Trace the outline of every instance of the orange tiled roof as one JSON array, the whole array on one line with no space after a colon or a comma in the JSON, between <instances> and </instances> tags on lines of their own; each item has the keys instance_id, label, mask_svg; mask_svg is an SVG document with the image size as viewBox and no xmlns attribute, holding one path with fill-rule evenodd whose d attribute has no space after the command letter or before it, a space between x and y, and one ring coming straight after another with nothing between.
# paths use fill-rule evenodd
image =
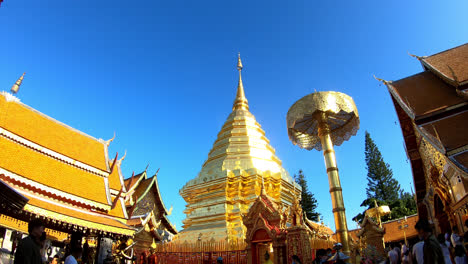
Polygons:
<instances>
[{"instance_id":1,"label":"orange tiled roof","mask_svg":"<svg viewBox=\"0 0 468 264\"><path fill-rule=\"evenodd\" d=\"M30 199L24 210L39 215L83 227L90 229L100 230L113 233L118 233L126 235L133 235L134 231L132 228L113 218L105 215L99 215L99 214L72 209L61 205L53 204L33 197L26 194L25 196Z\"/></svg>"},{"instance_id":2,"label":"orange tiled roof","mask_svg":"<svg viewBox=\"0 0 468 264\"><path fill-rule=\"evenodd\" d=\"M122 203L120 199L119 200L116 205L114 209L111 209L108 213L109 215L124 219L125 217L123 210L127 210L125 209L123 209ZM114 199L115 199L115 197L111 198Z\"/></svg>"},{"instance_id":3,"label":"orange tiled roof","mask_svg":"<svg viewBox=\"0 0 468 264\"><path fill-rule=\"evenodd\" d=\"M95 175L69 165L11 141L3 137L0 137L0 167L26 178L55 189L90 200L107 205L106 187L104 183L104 179L100 176Z\"/></svg>"},{"instance_id":4,"label":"orange tiled roof","mask_svg":"<svg viewBox=\"0 0 468 264\"><path fill-rule=\"evenodd\" d=\"M114 168L111 174L110 174L108 178L109 184L109 188L115 190L120 191L122 184L120 179L120 175L121 171L120 164L117 163ZM111 164L110 167L112 164L111 162Z\"/></svg>"},{"instance_id":5,"label":"orange tiled roof","mask_svg":"<svg viewBox=\"0 0 468 264\"><path fill-rule=\"evenodd\" d=\"M468 43L459 46L427 57L422 57L421 61L423 65L428 66L430 70L434 71L435 73L444 77L453 82L457 81L462 84L467 83L468 79Z\"/></svg>"},{"instance_id":6,"label":"orange tiled roof","mask_svg":"<svg viewBox=\"0 0 468 264\"><path fill-rule=\"evenodd\" d=\"M127 224L127 225L134 226L141 226L141 222L140 218L130 218L132 219L128 219Z\"/></svg>"},{"instance_id":7,"label":"orange tiled roof","mask_svg":"<svg viewBox=\"0 0 468 264\"><path fill-rule=\"evenodd\" d=\"M107 147L104 143L77 131L43 114L32 109L21 103L13 102L7 102L4 96L0 94L0 127L42 146L55 151L61 154L77 160L94 167L102 170L107 171L105 148Z\"/></svg>"},{"instance_id":8,"label":"orange tiled roof","mask_svg":"<svg viewBox=\"0 0 468 264\"><path fill-rule=\"evenodd\" d=\"M146 171L143 171L143 172L133 176L133 177L128 178L124 180L124 184L128 187L127 190L128 192L131 188L135 186L135 184L139 183L139 179L140 180L143 178L141 177L145 177ZM138 187L137 185L136 188Z\"/></svg>"}]
</instances>

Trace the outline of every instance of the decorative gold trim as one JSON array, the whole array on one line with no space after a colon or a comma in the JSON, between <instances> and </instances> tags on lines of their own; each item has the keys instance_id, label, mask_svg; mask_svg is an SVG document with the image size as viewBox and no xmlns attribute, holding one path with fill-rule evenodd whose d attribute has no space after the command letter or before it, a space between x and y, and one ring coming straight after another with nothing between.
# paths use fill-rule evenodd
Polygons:
<instances>
[{"instance_id":1,"label":"decorative gold trim","mask_svg":"<svg viewBox=\"0 0 468 264\"><path fill-rule=\"evenodd\" d=\"M76 225L82 226L88 228L107 232L120 234L128 236L133 236L136 230L130 229L125 229L111 226L92 222L73 217L61 214L51 211L43 209L42 208L26 204L24 210L35 214L61 221L71 224Z\"/></svg>"}]
</instances>

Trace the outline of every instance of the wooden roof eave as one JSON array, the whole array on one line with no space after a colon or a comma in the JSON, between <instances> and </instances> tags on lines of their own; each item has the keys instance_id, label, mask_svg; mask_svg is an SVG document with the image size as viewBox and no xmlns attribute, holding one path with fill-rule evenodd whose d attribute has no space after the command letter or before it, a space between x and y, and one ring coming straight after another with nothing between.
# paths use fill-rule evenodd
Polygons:
<instances>
[{"instance_id":1,"label":"wooden roof eave","mask_svg":"<svg viewBox=\"0 0 468 264\"><path fill-rule=\"evenodd\" d=\"M155 181L156 177L153 177L153 178L149 184L148 185L144 192L139 196L135 202L136 203L138 204L149 192L151 189L151 188Z\"/></svg>"},{"instance_id":2,"label":"wooden roof eave","mask_svg":"<svg viewBox=\"0 0 468 264\"><path fill-rule=\"evenodd\" d=\"M391 81L384 81L384 83L387 87L390 93L395 100L410 118L414 121L415 121L417 117L416 116L414 110L412 110L410 106L407 105L403 100L394 86L393 86ZM423 127L416 125L416 128L425 139L432 143L433 146L440 152L444 154L446 153L445 148L434 139L432 137Z\"/></svg>"},{"instance_id":3,"label":"wooden roof eave","mask_svg":"<svg viewBox=\"0 0 468 264\"><path fill-rule=\"evenodd\" d=\"M7 184L0 180L0 189L1 191L0 198L2 198L2 201L7 203L7 205L13 208L17 209L21 209L26 205L29 200L29 199L18 192Z\"/></svg>"},{"instance_id":4,"label":"wooden roof eave","mask_svg":"<svg viewBox=\"0 0 468 264\"><path fill-rule=\"evenodd\" d=\"M139 177L135 183L131 186L130 187L128 191L126 192L130 193L128 192L133 192L138 186L142 180L146 178L146 171L142 172L144 173L141 173Z\"/></svg>"},{"instance_id":5,"label":"wooden roof eave","mask_svg":"<svg viewBox=\"0 0 468 264\"><path fill-rule=\"evenodd\" d=\"M395 100L402 108L412 120L415 120L416 116L414 110L404 102L397 90L392 84L392 81L383 81L383 82L387 87L390 93Z\"/></svg>"},{"instance_id":6,"label":"wooden roof eave","mask_svg":"<svg viewBox=\"0 0 468 264\"><path fill-rule=\"evenodd\" d=\"M163 215L167 215L168 214L167 209L162 199L161 195L157 178L157 171L156 173L153 177L155 178L155 184L154 182L155 187L155 191L157 194L156 198L159 200L159 204L161 204L162 208L159 209L162 209Z\"/></svg>"},{"instance_id":7,"label":"wooden roof eave","mask_svg":"<svg viewBox=\"0 0 468 264\"><path fill-rule=\"evenodd\" d=\"M424 70L428 70L436 75L448 83L455 87L464 86L462 85L468 84L468 80L460 82L457 81L455 76L450 77L445 74L441 72L435 67L433 65L426 61L427 57L423 57L420 59L419 60L422 65L424 69Z\"/></svg>"},{"instance_id":8,"label":"wooden roof eave","mask_svg":"<svg viewBox=\"0 0 468 264\"><path fill-rule=\"evenodd\" d=\"M171 233L175 235L175 234L179 233L178 232L176 228L169 220L165 214L162 218L162 221L163 219L167 230L171 232Z\"/></svg>"}]
</instances>

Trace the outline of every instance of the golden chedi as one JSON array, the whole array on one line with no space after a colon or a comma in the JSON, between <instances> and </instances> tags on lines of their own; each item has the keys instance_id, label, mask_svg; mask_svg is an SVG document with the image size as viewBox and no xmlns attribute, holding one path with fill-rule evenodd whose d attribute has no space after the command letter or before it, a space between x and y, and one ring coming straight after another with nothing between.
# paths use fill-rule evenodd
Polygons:
<instances>
[{"instance_id":1,"label":"golden chedi","mask_svg":"<svg viewBox=\"0 0 468 264\"><path fill-rule=\"evenodd\" d=\"M244 240L246 231L242 221L242 215L247 213L250 207L261 192L262 180L263 176L266 193L282 206L290 206L292 202L301 192L300 188L282 166L282 162L276 157L275 152L260 125L249 111L249 105L245 96L241 76L242 64L239 56L238 62L239 78L237 92L232 111L223 126L200 172L196 178L190 181L179 191L187 203L185 213L187 217L183 223L184 230L179 233L178 240L191 242L202 241L225 241L232 242Z\"/></svg>"}]
</instances>

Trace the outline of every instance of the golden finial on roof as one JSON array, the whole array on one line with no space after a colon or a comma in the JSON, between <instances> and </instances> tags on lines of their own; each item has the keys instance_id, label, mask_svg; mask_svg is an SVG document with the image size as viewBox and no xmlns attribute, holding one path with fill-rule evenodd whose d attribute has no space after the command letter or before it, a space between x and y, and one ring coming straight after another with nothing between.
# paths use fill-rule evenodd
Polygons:
<instances>
[{"instance_id":1,"label":"golden finial on roof","mask_svg":"<svg viewBox=\"0 0 468 264\"><path fill-rule=\"evenodd\" d=\"M116 136L116 134L114 130L114 134L112 138L106 141L105 140L105 144L107 145L108 148L110 144L115 138Z\"/></svg>"},{"instance_id":2,"label":"golden finial on roof","mask_svg":"<svg viewBox=\"0 0 468 264\"><path fill-rule=\"evenodd\" d=\"M236 110L247 110L249 109L248 102L245 96L242 80L241 73L243 66L241 60L240 54L239 52L238 59L237 68L239 72L239 79L236 97L234 103L233 107L233 111Z\"/></svg>"},{"instance_id":3,"label":"golden finial on roof","mask_svg":"<svg viewBox=\"0 0 468 264\"><path fill-rule=\"evenodd\" d=\"M242 70L243 66L241 61L240 52L238 54L238 61L237 68L240 72Z\"/></svg>"},{"instance_id":4,"label":"golden finial on roof","mask_svg":"<svg viewBox=\"0 0 468 264\"><path fill-rule=\"evenodd\" d=\"M121 163L125 158L127 154L127 150L125 150L125 152L123 156L119 161Z\"/></svg>"},{"instance_id":5,"label":"golden finial on roof","mask_svg":"<svg viewBox=\"0 0 468 264\"><path fill-rule=\"evenodd\" d=\"M12 93L14 94L18 93L20 86L21 85L25 75L25 72L24 72L15 83L12 87L11 90Z\"/></svg>"}]
</instances>

